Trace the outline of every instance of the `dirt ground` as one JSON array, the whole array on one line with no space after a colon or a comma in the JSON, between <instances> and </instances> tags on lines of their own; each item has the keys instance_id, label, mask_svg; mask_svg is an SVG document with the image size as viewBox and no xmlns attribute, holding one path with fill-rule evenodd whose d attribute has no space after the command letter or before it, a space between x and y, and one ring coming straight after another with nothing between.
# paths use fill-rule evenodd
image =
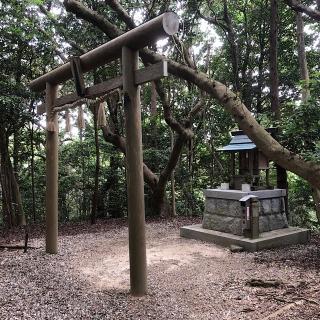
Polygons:
<instances>
[{"instance_id":1,"label":"dirt ground","mask_svg":"<svg viewBox=\"0 0 320 320\"><path fill-rule=\"evenodd\" d=\"M31 239L29 244L35 248L25 253L20 250L0 249L0 319L189 319L262 319L320 319L320 237L315 235L310 244L256 253L232 253L226 248L194 240L179 238L179 226L195 223L200 223L198 219L179 218L170 221L152 220L147 222L148 293L145 297L136 298L129 295L128 232L126 222L122 220L113 220L103 221L94 226L90 226L84 223L65 225L60 228L59 251L57 255L45 255L43 232L39 226L31 228ZM10 233L0 232L0 244L17 244L22 237L18 230ZM253 279L258 279L264 285L270 280L279 286L266 287L252 286Z\"/></svg>"}]
</instances>

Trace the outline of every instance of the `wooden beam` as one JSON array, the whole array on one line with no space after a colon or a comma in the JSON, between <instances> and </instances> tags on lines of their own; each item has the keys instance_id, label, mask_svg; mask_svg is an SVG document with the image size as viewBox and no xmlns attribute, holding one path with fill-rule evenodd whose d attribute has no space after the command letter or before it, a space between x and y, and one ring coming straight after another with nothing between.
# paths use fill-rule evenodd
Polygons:
<instances>
[{"instance_id":1,"label":"wooden beam","mask_svg":"<svg viewBox=\"0 0 320 320\"><path fill-rule=\"evenodd\" d=\"M168 72L167 61L165 60L149 66L143 69L135 70L135 85L139 85L162 78L168 76ZM118 76L118 77L111 79L88 88L86 88L84 97L88 98L94 98L102 95L108 92L116 89L122 86L123 80L122 76ZM56 99L54 107L58 107L75 102L83 97L79 97L77 93L72 93ZM45 104L37 106L37 114L39 115L45 113L46 109Z\"/></svg>"},{"instance_id":2,"label":"wooden beam","mask_svg":"<svg viewBox=\"0 0 320 320\"><path fill-rule=\"evenodd\" d=\"M142 148L141 108L140 95L140 87L135 84L135 71L138 67L138 51L134 51L126 47L122 49L123 88L124 94L124 107L125 121L126 143L127 190L128 198L128 213L129 235L130 280L131 294L138 296L146 294L147 289L146 262L145 218L144 193L143 163Z\"/></svg>"},{"instance_id":3,"label":"wooden beam","mask_svg":"<svg viewBox=\"0 0 320 320\"><path fill-rule=\"evenodd\" d=\"M84 73L103 65L120 57L122 47L126 46L134 50L139 50L159 39L166 36L175 34L178 30L179 26L179 18L174 12L167 12L145 23L98 47L80 56L81 65ZM32 91L38 92L45 89L46 82L49 82L53 84L59 84L64 82L72 77L71 66L69 62L49 72L30 82L29 86Z\"/></svg>"},{"instance_id":4,"label":"wooden beam","mask_svg":"<svg viewBox=\"0 0 320 320\"><path fill-rule=\"evenodd\" d=\"M52 108L55 102L57 95L58 86L47 83L46 90L47 123L46 150L46 252L54 254L57 253L58 247L57 243L58 235L58 123L57 114L52 113Z\"/></svg>"},{"instance_id":5,"label":"wooden beam","mask_svg":"<svg viewBox=\"0 0 320 320\"><path fill-rule=\"evenodd\" d=\"M71 58L70 62L73 78L78 96L83 97L85 94L85 86L83 73L81 65L80 57L76 56Z\"/></svg>"},{"instance_id":6,"label":"wooden beam","mask_svg":"<svg viewBox=\"0 0 320 320\"><path fill-rule=\"evenodd\" d=\"M162 78L163 77L167 77L168 75L168 65L166 60L164 60L157 63L151 65L143 69L136 70L134 73L134 77L135 85L141 85L148 82L158 80Z\"/></svg>"}]
</instances>

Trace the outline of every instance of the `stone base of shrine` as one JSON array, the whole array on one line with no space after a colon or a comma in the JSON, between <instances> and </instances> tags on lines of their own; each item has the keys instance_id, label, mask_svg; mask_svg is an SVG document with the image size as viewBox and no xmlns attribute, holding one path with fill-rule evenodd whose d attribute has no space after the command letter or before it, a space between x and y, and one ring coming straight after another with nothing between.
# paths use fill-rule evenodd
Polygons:
<instances>
[{"instance_id":1,"label":"stone base of shrine","mask_svg":"<svg viewBox=\"0 0 320 320\"><path fill-rule=\"evenodd\" d=\"M252 252L264 249L274 248L287 246L289 245L304 244L310 241L310 230L296 227L291 227L260 233L259 239L251 239L241 236L213 230L204 229L200 223L199 225L194 225L182 227L180 230L180 235L186 238L195 239L214 243L221 246L228 247L235 245L241 247L246 251Z\"/></svg>"}]
</instances>

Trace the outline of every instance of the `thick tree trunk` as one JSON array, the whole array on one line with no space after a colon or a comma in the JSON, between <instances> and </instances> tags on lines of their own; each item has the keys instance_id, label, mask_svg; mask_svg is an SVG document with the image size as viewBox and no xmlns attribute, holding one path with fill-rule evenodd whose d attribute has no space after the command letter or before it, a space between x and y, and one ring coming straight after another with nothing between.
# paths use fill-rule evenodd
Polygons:
<instances>
[{"instance_id":1,"label":"thick tree trunk","mask_svg":"<svg viewBox=\"0 0 320 320\"><path fill-rule=\"evenodd\" d=\"M3 195L3 207L4 217L8 228L18 225L25 225L26 223L25 216L22 204L21 196L18 183L17 182L9 154L8 143L8 138L5 131L2 127L0 130L0 163L1 183L1 187Z\"/></svg>"},{"instance_id":2,"label":"thick tree trunk","mask_svg":"<svg viewBox=\"0 0 320 320\"><path fill-rule=\"evenodd\" d=\"M5 162L1 156L0 172L1 176L2 203L3 215L3 219L7 227L10 228L17 225L15 213L12 200L12 193L11 184L9 180L10 174L7 167Z\"/></svg>"},{"instance_id":3,"label":"thick tree trunk","mask_svg":"<svg viewBox=\"0 0 320 320\"><path fill-rule=\"evenodd\" d=\"M162 217L168 217L173 216L172 209L172 208L166 196L166 195L161 192L155 191L157 192L153 192L152 197L152 207L155 213L155 215Z\"/></svg>"}]
</instances>

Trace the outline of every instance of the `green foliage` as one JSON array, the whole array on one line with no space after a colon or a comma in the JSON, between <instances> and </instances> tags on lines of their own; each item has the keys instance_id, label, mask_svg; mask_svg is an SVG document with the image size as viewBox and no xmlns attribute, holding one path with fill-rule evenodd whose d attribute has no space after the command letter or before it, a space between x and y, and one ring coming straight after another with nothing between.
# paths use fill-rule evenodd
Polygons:
<instances>
[{"instance_id":1,"label":"green foliage","mask_svg":"<svg viewBox=\"0 0 320 320\"><path fill-rule=\"evenodd\" d=\"M287 103L283 110L283 114L281 124L282 129L283 127L283 134L282 141L284 145L294 152L298 153L308 160L319 161L320 151L320 103L319 96L320 78L319 73L314 73L310 82L310 97L307 103L299 103L295 102Z\"/></svg>"},{"instance_id":2,"label":"green foliage","mask_svg":"<svg viewBox=\"0 0 320 320\"><path fill-rule=\"evenodd\" d=\"M27 88L27 82L60 64L62 60L89 50L109 40L103 32L91 24L65 12L62 1L28 0L10 0L0 4L0 121L8 136L10 155L15 162L25 209L29 219L44 220L45 161L44 132L38 125L44 123L44 117L37 118L32 114L36 105L42 103L42 95L32 95ZM282 117L278 124L282 129L281 141L286 147L308 159L318 161L320 157L319 52L315 47L319 26L306 21L309 32L306 38L308 63L311 76L310 87L310 100L304 104L299 103L299 75L296 46L295 15L281 2L279 6L279 17L280 25L278 63L280 78L280 97L282 104ZM216 151L230 140L229 132L237 128L229 115L211 99L205 97L205 108L194 121L191 128L195 134L191 145L186 144L180 156L175 172L175 194L178 214L201 214L204 208L203 189L213 187L228 180L230 175L230 160L228 155ZM235 76L232 67L232 48L226 30L217 24L205 22L199 15L199 11L206 16L215 17L221 23L225 17L223 1L149 1L142 4L138 1L120 1L138 24L168 10L177 11L183 22L178 36L185 46L193 49L192 54L199 70L233 88ZM238 49L239 76L240 86L237 93L264 126L274 125L270 110L269 78L269 2L264 0L253 1L243 0L234 2L226 1ZM95 147L92 115L86 111L87 126L81 137L79 131L74 129L72 139L62 131L60 135L59 209L61 221L87 218L90 214L93 192L95 168ZM99 217L125 217L127 213L125 166L124 157L99 134L101 157L98 212ZM158 176L168 163L171 149L171 132L165 120L160 98L157 102L157 115L150 115L151 90L150 85L143 85L142 92L143 153L145 163ZM197 88L176 78L170 77L162 82L170 97L173 117L182 124L201 95ZM310 188L296 176L290 176L290 207L296 223L310 226L315 221ZM116 61L92 73L85 74L87 86L120 75L120 62ZM82 1L84 5L106 17L122 30L126 30L124 23L119 21L117 14L103 1ZM180 45L170 39L166 45L158 49L174 60L185 63ZM115 123L118 134L124 135L123 111L120 106L114 119L108 113L108 119L111 126ZM34 187L36 212L32 213L31 148L31 128L33 128L34 158ZM152 191L146 185L145 189L147 214L153 214L152 203ZM64 94L74 90L73 82L69 81L60 91ZM166 189L166 197L171 200L170 181Z\"/></svg>"},{"instance_id":3,"label":"green foliage","mask_svg":"<svg viewBox=\"0 0 320 320\"><path fill-rule=\"evenodd\" d=\"M293 174L289 174L289 183L290 187L289 196L289 208L291 224L305 227L315 229L320 226L317 221L316 216L314 209L314 205L312 197L312 191L310 185L300 178Z\"/></svg>"}]
</instances>

